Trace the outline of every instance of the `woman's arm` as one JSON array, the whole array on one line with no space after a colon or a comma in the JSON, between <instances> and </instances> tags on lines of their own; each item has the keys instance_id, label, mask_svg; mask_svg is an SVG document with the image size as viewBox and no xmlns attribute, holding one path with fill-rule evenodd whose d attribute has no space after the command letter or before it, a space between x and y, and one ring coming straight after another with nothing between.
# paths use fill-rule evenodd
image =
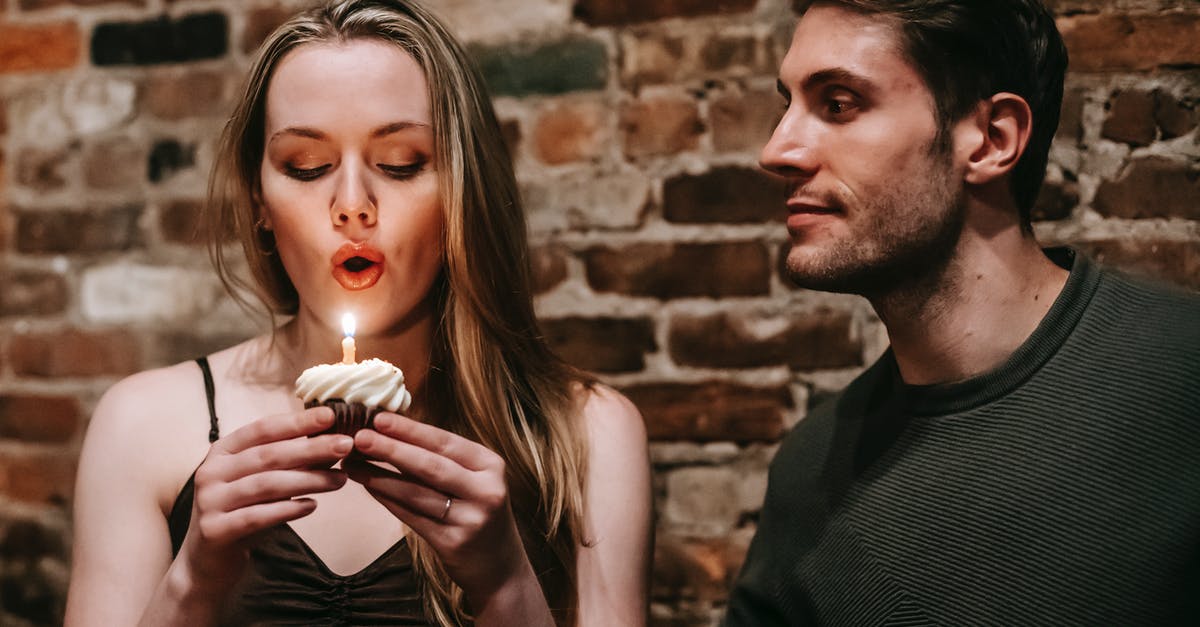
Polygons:
<instances>
[{"instance_id":1,"label":"woman's arm","mask_svg":"<svg viewBox=\"0 0 1200 627\"><path fill-rule=\"evenodd\" d=\"M609 388L597 386L584 407L584 417L588 439L588 466L585 499L585 529L587 545L578 548L577 571L580 627L599 627L613 625L636 627L647 624L648 594L653 535L651 475L646 429L640 412L629 400Z\"/></svg>"}]
</instances>

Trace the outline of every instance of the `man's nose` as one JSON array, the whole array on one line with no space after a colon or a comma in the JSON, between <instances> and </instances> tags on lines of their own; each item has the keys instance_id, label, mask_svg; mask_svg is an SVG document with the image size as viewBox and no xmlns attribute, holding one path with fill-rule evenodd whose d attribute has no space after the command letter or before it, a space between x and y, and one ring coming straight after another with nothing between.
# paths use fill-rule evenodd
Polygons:
<instances>
[{"instance_id":1,"label":"man's nose","mask_svg":"<svg viewBox=\"0 0 1200 627\"><path fill-rule=\"evenodd\" d=\"M814 137L808 128L808 123L803 116L790 109L778 123L771 137L760 153L760 166L767 171L789 178L810 178L815 175L820 166Z\"/></svg>"}]
</instances>

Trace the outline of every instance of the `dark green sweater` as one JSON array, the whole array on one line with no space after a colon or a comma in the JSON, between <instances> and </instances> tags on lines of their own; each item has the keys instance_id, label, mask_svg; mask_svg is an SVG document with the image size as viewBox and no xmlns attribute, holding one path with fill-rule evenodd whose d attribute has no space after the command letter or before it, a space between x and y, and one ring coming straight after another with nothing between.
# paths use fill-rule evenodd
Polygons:
<instances>
[{"instance_id":1,"label":"dark green sweater","mask_svg":"<svg viewBox=\"0 0 1200 627\"><path fill-rule=\"evenodd\" d=\"M1063 291L1033 335L997 370L961 383L921 387L903 385L890 351L832 401L812 412L788 435L772 463L766 500L747 559L731 596L725 627L790 625L1200 625L1200 297L1156 287L1103 271L1067 251L1059 251L1071 275Z\"/></svg>"}]
</instances>

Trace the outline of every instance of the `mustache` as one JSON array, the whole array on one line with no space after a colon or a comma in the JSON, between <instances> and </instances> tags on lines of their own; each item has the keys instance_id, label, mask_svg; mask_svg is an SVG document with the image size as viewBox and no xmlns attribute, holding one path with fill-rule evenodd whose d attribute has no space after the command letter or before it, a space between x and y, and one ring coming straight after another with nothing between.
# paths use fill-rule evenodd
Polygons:
<instances>
[{"instance_id":1,"label":"mustache","mask_svg":"<svg viewBox=\"0 0 1200 627\"><path fill-rule=\"evenodd\" d=\"M803 182L788 182L787 187L787 199L802 198L810 202L814 201L818 204L840 212L845 210L847 203L843 197L832 190L814 188Z\"/></svg>"}]
</instances>

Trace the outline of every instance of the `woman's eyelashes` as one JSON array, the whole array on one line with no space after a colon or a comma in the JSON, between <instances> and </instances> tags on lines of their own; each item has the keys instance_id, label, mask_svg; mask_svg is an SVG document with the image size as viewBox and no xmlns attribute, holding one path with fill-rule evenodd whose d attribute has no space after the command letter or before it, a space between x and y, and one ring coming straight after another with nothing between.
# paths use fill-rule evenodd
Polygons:
<instances>
[{"instance_id":1,"label":"woman's eyelashes","mask_svg":"<svg viewBox=\"0 0 1200 627\"><path fill-rule=\"evenodd\" d=\"M408 164L393 164L379 163L374 165L378 170L391 178L399 180L407 180L417 175L426 166L426 160L422 159ZM292 164L284 164L282 169L284 174L289 177L301 181L312 181L321 177L332 168L332 164L325 164L311 168L298 167Z\"/></svg>"}]
</instances>

